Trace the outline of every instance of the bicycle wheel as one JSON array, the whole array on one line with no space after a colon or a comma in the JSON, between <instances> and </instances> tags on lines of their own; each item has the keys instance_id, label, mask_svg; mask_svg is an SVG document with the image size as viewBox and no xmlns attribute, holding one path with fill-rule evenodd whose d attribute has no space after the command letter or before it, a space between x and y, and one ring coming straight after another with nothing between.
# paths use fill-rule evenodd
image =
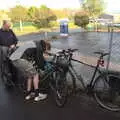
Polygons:
<instances>
[{"instance_id":1,"label":"bicycle wheel","mask_svg":"<svg viewBox=\"0 0 120 120\"><path fill-rule=\"evenodd\" d=\"M70 94L75 93L76 89L76 81L73 74L71 70L69 70L66 74L66 80L68 88L68 95L72 95Z\"/></svg>"},{"instance_id":2,"label":"bicycle wheel","mask_svg":"<svg viewBox=\"0 0 120 120\"><path fill-rule=\"evenodd\" d=\"M66 77L64 73L60 71L56 71L54 76L55 84L55 92L54 90L55 95L54 93L56 104L58 107L63 107L67 101L67 96L68 92L67 94L68 89L67 88Z\"/></svg>"},{"instance_id":3,"label":"bicycle wheel","mask_svg":"<svg viewBox=\"0 0 120 120\"><path fill-rule=\"evenodd\" d=\"M108 110L113 111L119 111L120 109L120 84L119 80L120 82L120 77L119 79L116 75L112 74L106 74L108 75L103 74L105 75L101 75L97 77L94 83L94 96L98 104L102 107ZM119 85L118 83L119 82Z\"/></svg>"}]
</instances>

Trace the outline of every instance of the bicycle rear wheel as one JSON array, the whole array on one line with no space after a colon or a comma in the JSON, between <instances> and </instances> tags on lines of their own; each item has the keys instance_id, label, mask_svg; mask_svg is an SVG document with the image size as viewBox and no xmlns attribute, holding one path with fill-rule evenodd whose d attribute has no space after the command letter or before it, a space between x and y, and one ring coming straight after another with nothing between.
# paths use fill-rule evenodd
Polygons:
<instances>
[{"instance_id":1,"label":"bicycle rear wheel","mask_svg":"<svg viewBox=\"0 0 120 120\"><path fill-rule=\"evenodd\" d=\"M67 101L67 96L68 92L66 80L66 77L64 73L60 71L56 71L54 75L55 85L54 98L55 96L56 105L59 107L63 107Z\"/></svg>"},{"instance_id":2,"label":"bicycle rear wheel","mask_svg":"<svg viewBox=\"0 0 120 120\"><path fill-rule=\"evenodd\" d=\"M94 83L94 96L98 104L102 107L108 110L113 111L120 111L120 77L119 79L116 75L112 74L105 74L107 75L103 74L105 75L101 75L97 77Z\"/></svg>"}]
</instances>

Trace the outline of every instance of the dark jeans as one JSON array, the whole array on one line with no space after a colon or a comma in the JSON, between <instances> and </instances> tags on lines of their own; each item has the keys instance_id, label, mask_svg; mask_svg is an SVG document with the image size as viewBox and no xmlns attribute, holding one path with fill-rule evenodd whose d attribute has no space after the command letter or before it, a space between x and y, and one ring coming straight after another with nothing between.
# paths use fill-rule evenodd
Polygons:
<instances>
[{"instance_id":1,"label":"dark jeans","mask_svg":"<svg viewBox=\"0 0 120 120\"><path fill-rule=\"evenodd\" d=\"M2 69L4 66L5 61L7 61L8 57L8 50L9 48L8 47L0 46L0 73L2 73Z\"/></svg>"}]
</instances>

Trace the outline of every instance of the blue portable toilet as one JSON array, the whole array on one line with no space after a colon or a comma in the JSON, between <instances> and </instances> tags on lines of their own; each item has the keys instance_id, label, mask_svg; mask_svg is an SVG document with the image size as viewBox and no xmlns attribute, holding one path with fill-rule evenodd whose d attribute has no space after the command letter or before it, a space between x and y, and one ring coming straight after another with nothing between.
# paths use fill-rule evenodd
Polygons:
<instances>
[{"instance_id":1,"label":"blue portable toilet","mask_svg":"<svg viewBox=\"0 0 120 120\"><path fill-rule=\"evenodd\" d=\"M60 27L60 35L63 36L68 36L68 24L69 20L67 19L61 19L60 21L59 19Z\"/></svg>"}]
</instances>

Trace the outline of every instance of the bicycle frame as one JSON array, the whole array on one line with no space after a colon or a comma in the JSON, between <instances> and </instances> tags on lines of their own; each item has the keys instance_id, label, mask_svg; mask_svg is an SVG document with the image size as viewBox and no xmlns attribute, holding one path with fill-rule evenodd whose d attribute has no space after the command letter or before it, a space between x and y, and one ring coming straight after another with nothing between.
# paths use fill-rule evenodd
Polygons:
<instances>
[{"instance_id":1,"label":"bicycle frame","mask_svg":"<svg viewBox=\"0 0 120 120\"><path fill-rule=\"evenodd\" d=\"M81 83L83 88L86 89L87 87L92 88L97 71L99 74L102 74L102 72L99 67L99 66L98 62L96 66L93 66L80 61L76 60L71 59L73 60L71 61L79 62L77 63L83 64L90 67L95 69L93 73L92 78L90 81L90 82L86 87L84 80L81 75L78 75L78 74L71 63L70 64L69 69L72 71L75 78L75 80L79 80ZM74 82L74 86L76 87L76 82Z\"/></svg>"},{"instance_id":2,"label":"bicycle frame","mask_svg":"<svg viewBox=\"0 0 120 120\"><path fill-rule=\"evenodd\" d=\"M81 83L83 88L86 89L92 89L93 87L94 82L97 71L99 74L102 74L102 71L100 69L100 64L102 67L104 63L103 58L104 55L100 55L100 57L98 58L96 66L91 65L78 60L76 60L72 58L73 54L72 52L67 55L64 53L66 52L63 53L66 59L68 60L69 64L69 70L73 73L72 77L73 76L75 80L73 80L73 87L76 88L76 80L79 80ZM94 73L93 71L92 79L91 79L89 84L86 86L85 87L85 83L81 75L78 75L71 62L71 60L77 62L81 64L83 64L92 68L94 68ZM102 60L102 64L101 62Z\"/></svg>"},{"instance_id":3,"label":"bicycle frame","mask_svg":"<svg viewBox=\"0 0 120 120\"><path fill-rule=\"evenodd\" d=\"M55 55L54 56L52 60L52 62L48 62L51 66L51 67L50 71L46 70L44 76L43 74L43 78L39 81L41 82L39 83L47 81L49 79L52 74L53 76L53 73L61 69L57 66L56 61L57 60L59 56ZM51 81L48 81L49 83L49 87L50 85L51 89L55 91L55 89ZM53 78L52 77L52 79L53 79Z\"/></svg>"}]
</instances>

